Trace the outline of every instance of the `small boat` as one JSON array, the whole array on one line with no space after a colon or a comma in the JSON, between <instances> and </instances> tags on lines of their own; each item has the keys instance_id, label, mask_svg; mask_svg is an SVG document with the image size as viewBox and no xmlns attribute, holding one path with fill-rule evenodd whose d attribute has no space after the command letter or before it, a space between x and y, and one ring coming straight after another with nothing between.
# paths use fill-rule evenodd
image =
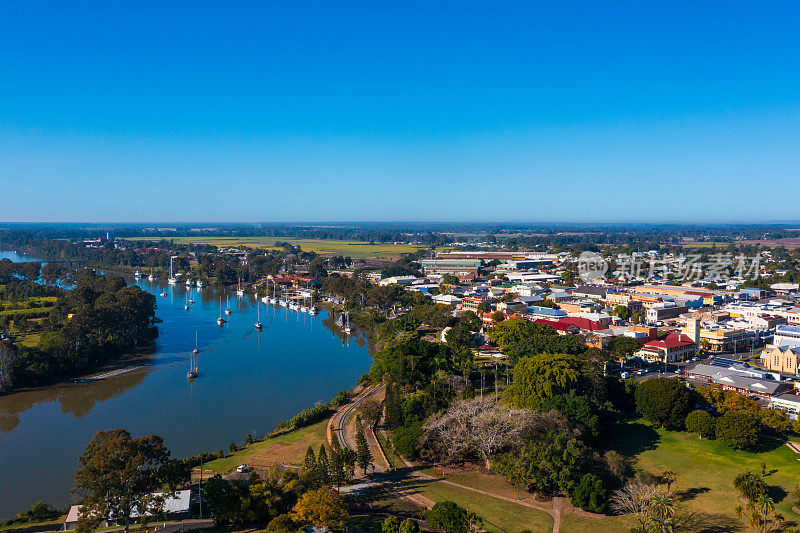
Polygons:
<instances>
[{"instance_id":1,"label":"small boat","mask_svg":"<svg viewBox=\"0 0 800 533\"><path fill-rule=\"evenodd\" d=\"M258 300L257 301L257 320L255 324L255 328L259 331L261 331L263 327L263 326L260 320L260 306Z\"/></svg>"},{"instance_id":2,"label":"small boat","mask_svg":"<svg viewBox=\"0 0 800 533\"><path fill-rule=\"evenodd\" d=\"M151 272L147 279L151 282L155 280L155 278L152 272Z\"/></svg>"},{"instance_id":3,"label":"small boat","mask_svg":"<svg viewBox=\"0 0 800 533\"><path fill-rule=\"evenodd\" d=\"M193 283L190 279L187 278L186 282L185 280L185 284L187 287L191 287L193 284Z\"/></svg>"},{"instance_id":4,"label":"small boat","mask_svg":"<svg viewBox=\"0 0 800 533\"><path fill-rule=\"evenodd\" d=\"M161 295L159 296L163 297L167 297L167 293L165 292L163 292L159 294Z\"/></svg>"},{"instance_id":5,"label":"small boat","mask_svg":"<svg viewBox=\"0 0 800 533\"><path fill-rule=\"evenodd\" d=\"M204 287L204 283L202 281L198 280L196 284L196 285L198 289L202 289Z\"/></svg>"},{"instance_id":6,"label":"small boat","mask_svg":"<svg viewBox=\"0 0 800 533\"><path fill-rule=\"evenodd\" d=\"M221 303L221 299L220 301L220 307L219 318L217 319L217 323L220 327L224 326L225 322L226 322L225 319L222 318L222 312Z\"/></svg>"},{"instance_id":7,"label":"small boat","mask_svg":"<svg viewBox=\"0 0 800 533\"><path fill-rule=\"evenodd\" d=\"M275 305L279 302L278 301L276 298L272 297L270 298L269 299L269 303L273 305Z\"/></svg>"},{"instance_id":8,"label":"small boat","mask_svg":"<svg viewBox=\"0 0 800 533\"><path fill-rule=\"evenodd\" d=\"M190 368L188 372L187 373L187 379L191 380L192 379L197 378L199 373L198 370L197 363L194 357L193 356L190 360Z\"/></svg>"},{"instance_id":9,"label":"small boat","mask_svg":"<svg viewBox=\"0 0 800 533\"><path fill-rule=\"evenodd\" d=\"M196 329L196 344L195 348L192 353L194 354L192 355L199 355L198 334Z\"/></svg>"},{"instance_id":10,"label":"small boat","mask_svg":"<svg viewBox=\"0 0 800 533\"><path fill-rule=\"evenodd\" d=\"M188 297L188 293L187 296L186 302L184 308L184 309L188 311L190 309Z\"/></svg>"},{"instance_id":11,"label":"small boat","mask_svg":"<svg viewBox=\"0 0 800 533\"><path fill-rule=\"evenodd\" d=\"M318 314L318 311L316 307L312 305L309 309L308 311L309 315L314 316Z\"/></svg>"},{"instance_id":12,"label":"small boat","mask_svg":"<svg viewBox=\"0 0 800 533\"><path fill-rule=\"evenodd\" d=\"M195 300L190 298L188 301L189 304L194 304L195 302Z\"/></svg>"},{"instance_id":13,"label":"small boat","mask_svg":"<svg viewBox=\"0 0 800 533\"><path fill-rule=\"evenodd\" d=\"M349 321L349 312L345 312L345 323L344 330L343 328L344 333L349 334L351 333L351 329Z\"/></svg>"},{"instance_id":14,"label":"small boat","mask_svg":"<svg viewBox=\"0 0 800 533\"><path fill-rule=\"evenodd\" d=\"M299 309L300 312L305 313L307 312L307 309L305 305L301 305Z\"/></svg>"},{"instance_id":15,"label":"small boat","mask_svg":"<svg viewBox=\"0 0 800 533\"><path fill-rule=\"evenodd\" d=\"M241 280L240 277L237 283L237 288L236 295L239 296L244 296L244 292L241 288Z\"/></svg>"},{"instance_id":16,"label":"small boat","mask_svg":"<svg viewBox=\"0 0 800 533\"><path fill-rule=\"evenodd\" d=\"M142 273L137 269L134 274L135 279L136 278L140 278L142 277Z\"/></svg>"},{"instance_id":17,"label":"small boat","mask_svg":"<svg viewBox=\"0 0 800 533\"><path fill-rule=\"evenodd\" d=\"M168 280L169 285L173 285L177 283L177 279L174 277L173 272L173 258L175 257L170 257L170 276Z\"/></svg>"},{"instance_id":18,"label":"small boat","mask_svg":"<svg viewBox=\"0 0 800 533\"><path fill-rule=\"evenodd\" d=\"M229 316L233 313L232 312L229 306L228 299L226 296L226 305L225 314Z\"/></svg>"}]
</instances>

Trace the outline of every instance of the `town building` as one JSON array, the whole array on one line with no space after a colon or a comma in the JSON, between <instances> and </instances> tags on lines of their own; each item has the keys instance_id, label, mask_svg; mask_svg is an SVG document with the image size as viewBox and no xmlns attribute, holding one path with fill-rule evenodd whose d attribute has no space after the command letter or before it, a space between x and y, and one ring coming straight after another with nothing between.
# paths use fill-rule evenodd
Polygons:
<instances>
[{"instance_id":1,"label":"town building","mask_svg":"<svg viewBox=\"0 0 800 533\"><path fill-rule=\"evenodd\" d=\"M694 357L696 350L696 345L688 335L672 333L662 340L653 340L645 343L642 348L635 354L643 359L653 362L677 363Z\"/></svg>"}]
</instances>

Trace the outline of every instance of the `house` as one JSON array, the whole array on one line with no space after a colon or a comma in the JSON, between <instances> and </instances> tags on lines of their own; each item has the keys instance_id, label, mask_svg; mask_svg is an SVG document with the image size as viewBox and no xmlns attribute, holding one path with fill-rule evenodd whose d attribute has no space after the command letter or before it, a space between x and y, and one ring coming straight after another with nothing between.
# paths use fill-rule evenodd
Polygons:
<instances>
[{"instance_id":1,"label":"house","mask_svg":"<svg viewBox=\"0 0 800 533\"><path fill-rule=\"evenodd\" d=\"M580 328L574 324L568 323L563 323L559 321L554 321L540 318L532 320L533 322L547 325L552 327L556 330L559 335L565 335L569 334L571 335L580 334Z\"/></svg>"},{"instance_id":2,"label":"house","mask_svg":"<svg viewBox=\"0 0 800 533\"><path fill-rule=\"evenodd\" d=\"M457 306L462 303L462 299L453 295L440 294L430 297L435 303L447 305Z\"/></svg>"},{"instance_id":3,"label":"house","mask_svg":"<svg viewBox=\"0 0 800 533\"><path fill-rule=\"evenodd\" d=\"M560 309L553 309L548 307L532 306L528 306L526 315L528 319L533 320L539 318L549 320L558 320L562 318L566 318L568 316L566 312Z\"/></svg>"},{"instance_id":4,"label":"house","mask_svg":"<svg viewBox=\"0 0 800 533\"><path fill-rule=\"evenodd\" d=\"M176 491L172 497L166 497L167 493L161 492L155 492L150 495L156 498L163 498L163 503L160 508L160 514L164 515L170 520L182 519L190 517L191 502L191 489ZM69 510L66 518L61 530L64 531L76 529L81 507L80 505L72 505ZM155 503L152 503L149 509L142 514L150 517L156 510ZM110 520L101 522L101 527L106 527L114 525L114 520ZM131 513L131 519L137 519L143 515L135 511Z\"/></svg>"},{"instance_id":5,"label":"house","mask_svg":"<svg viewBox=\"0 0 800 533\"><path fill-rule=\"evenodd\" d=\"M798 413L800 413L800 396L792 393L785 393L770 398L769 407L772 408L778 408L788 412L791 419L796 420L798 419Z\"/></svg>"},{"instance_id":6,"label":"house","mask_svg":"<svg viewBox=\"0 0 800 533\"><path fill-rule=\"evenodd\" d=\"M674 333L670 333L664 340L655 340L645 343L636 355L648 361L659 362L674 363L687 360L695 356L696 350L696 345L692 339L686 335Z\"/></svg>"}]
</instances>

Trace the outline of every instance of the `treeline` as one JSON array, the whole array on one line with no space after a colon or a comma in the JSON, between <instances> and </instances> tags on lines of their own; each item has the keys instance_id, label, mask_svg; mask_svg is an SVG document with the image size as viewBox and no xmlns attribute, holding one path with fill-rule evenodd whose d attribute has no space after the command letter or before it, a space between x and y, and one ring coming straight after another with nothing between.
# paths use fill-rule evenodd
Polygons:
<instances>
[{"instance_id":1,"label":"treeline","mask_svg":"<svg viewBox=\"0 0 800 533\"><path fill-rule=\"evenodd\" d=\"M0 390L7 391L14 387L37 386L89 371L109 362L135 347L153 339L157 333L155 313L155 296L136 287L127 287L122 278L97 275L93 270L85 269L71 277L74 288L62 292L48 316L39 323L40 335L38 345L31 347L20 345L5 345L0 370Z\"/></svg>"}]
</instances>

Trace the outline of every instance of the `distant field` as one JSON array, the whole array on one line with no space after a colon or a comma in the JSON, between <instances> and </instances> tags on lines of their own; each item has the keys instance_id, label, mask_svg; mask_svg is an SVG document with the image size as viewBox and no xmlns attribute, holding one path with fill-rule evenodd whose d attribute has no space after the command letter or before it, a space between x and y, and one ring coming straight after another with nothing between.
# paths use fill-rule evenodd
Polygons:
<instances>
[{"instance_id":1,"label":"distant field","mask_svg":"<svg viewBox=\"0 0 800 533\"><path fill-rule=\"evenodd\" d=\"M358 241L323 240L269 237L198 237L174 237L167 240L180 244L190 243L195 244L206 244L219 247L236 247L245 246L253 248L262 248L275 249L274 243L278 241L287 242L293 245L300 246L303 251L312 251L321 255L340 255L361 258L395 257L405 253L411 253L425 247L420 245L371 243ZM132 241L152 240L152 238L138 237L125 239Z\"/></svg>"}]
</instances>

